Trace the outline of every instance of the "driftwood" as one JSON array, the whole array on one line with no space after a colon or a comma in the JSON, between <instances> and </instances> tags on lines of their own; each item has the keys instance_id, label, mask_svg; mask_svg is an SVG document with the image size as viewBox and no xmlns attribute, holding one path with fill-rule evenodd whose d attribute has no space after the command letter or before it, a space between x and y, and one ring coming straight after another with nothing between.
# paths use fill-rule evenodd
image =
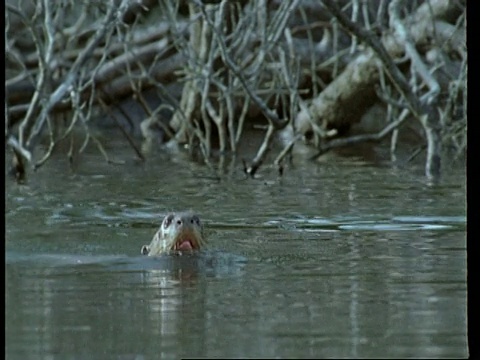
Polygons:
<instances>
[{"instance_id":1,"label":"driftwood","mask_svg":"<svg viewBox=\"0 0 480 360\"><path fill-rule=\"evenodd\" d=\"M199 150L207 164L214 153L236 153L247 123L253 120L266 126L265 138L255 157L243 167L251 177L267 159L276 134L287 129L293 134L273 163L282 168L282 161L302 137L313 137L319 155L333 148L363 141L378 141L392 133L392 145L401 124L413 117L422 122L427 146L426 175L437 176L440 170L442 144L446 142L460 151L465 149L466 129L465 110L466 58L464 1L434 0L410 3L397 0L383 0L376 2L313 0L159 1L150 0L134 1L65 3L63 8L46 0L33 3L6 1L6 97L5 115L6 143L13 152L15 174L23 177L27 164L37 168L47 161L59 142L67 140L75 129L84 132L86 140L80 150L92 140L110 162L101 144L89 131L89 124L105 114L114 120L140 160L158 140L189 144L192 151ZM367 109L377 102L386 102L390 114L381 133L349 137L348 131ZM134 98L145 112L145 118L133 118L121 109L124 120L116 118L111 108L127 97ZM140 128L145 139L141 149L121 121ZM157 104L146 103L144 92L152 88L158 96ZM48 140L45 154L34 153L41 139ZM169 85L183 83L181 95L170 93ZM69 122L59 121L61 114L66 114ZM172 118L160 116L166 108Z\"/></svg>"},{"instance_id":2,"label":"driftwood","mask_svg":"<svg viewBox=\"0 0 480 360\"><path fill-rule=\"evenodd\" d=\"M381 41L374 34L351 21L344 15L333 0L322 0L325 5L349 32L370 46L353 60L337 78L327 86L319 96L314 99L309 107L302 110L295 119L295 127L297 131L304 134L310 131L315 131L319 138L327 138L329 132L317 129L336 129L360 120L363 113L377 101L377 88L382 72L386 72L393 84L400 93L404 103L399 105L407 108L423 125L427 139L428 147L426 166L426 175L435 178L440 172L441 149L440 122L438 110L438 99L441 89L439 84L416 49L426 45L434 39L437 44L441 44L466 59L464 32L440 19L457 18L462 11L458 3L445 0L438 0L425 3L413 14L404 19L399 16L401 6L406 4L399 0L393 0L388 7L393 33L386 33ZM402 124L407 114L403 113L398 120L387 125L380 133L343 139L320 144L318 156L333 148L365 141L378 141ZM409 83L393 60L406 56L411 63L411 71L419 76L418 83ZM426 90L422 89L421 81L426 85ZM452 74L457 78L462 74Z\"/></svg>"}]
</instances>

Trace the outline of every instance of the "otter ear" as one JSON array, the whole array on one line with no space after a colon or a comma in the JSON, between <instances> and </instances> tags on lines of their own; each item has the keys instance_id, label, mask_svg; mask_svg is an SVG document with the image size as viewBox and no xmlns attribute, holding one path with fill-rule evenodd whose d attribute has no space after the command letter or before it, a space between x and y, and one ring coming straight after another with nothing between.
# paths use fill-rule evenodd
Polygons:
<instances>
[{"instance_id":1,"label":"otter ear","mask_svg":"<svg viewBox=\"0 0 480 360\"><path fill-rule=\"evenodd\" d=\"M141 249L141 254L144 255L148 255L150 251L150 250L149 246L145 245L143 245Z\"/></svg>"}]
</instances>

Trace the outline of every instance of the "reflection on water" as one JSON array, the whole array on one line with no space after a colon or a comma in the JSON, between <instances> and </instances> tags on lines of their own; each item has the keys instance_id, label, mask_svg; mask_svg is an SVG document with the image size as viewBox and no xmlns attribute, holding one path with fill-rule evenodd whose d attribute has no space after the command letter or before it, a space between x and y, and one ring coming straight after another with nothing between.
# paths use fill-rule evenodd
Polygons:
<instances>
[{"instance_id":1,"label":"reflection on water","mask_svg":"<svg viewBox=\"0 0 480 360\"><path fill-rule=\"evenodd\" d=\"M436 188L387 168L356 167L354 163L314 166L310 163L287 171L281 181L265 172L265 179L245 180L240 170L219 181L204 168L193 164L179 167L179 160L150 161L144 165L105 166L102 159L93 156L73 175L61 168L61 162L50 162L25 187L6 182L6 354L8 359L49 358L112 358L131 359L204 357L467 357L466 325L465 187L459 176L446 176ZM149 242L166 211L190 209L202 214L210 246L199 254L156 258L140 256L140 246Z\"/></svg>"}]
</instances>

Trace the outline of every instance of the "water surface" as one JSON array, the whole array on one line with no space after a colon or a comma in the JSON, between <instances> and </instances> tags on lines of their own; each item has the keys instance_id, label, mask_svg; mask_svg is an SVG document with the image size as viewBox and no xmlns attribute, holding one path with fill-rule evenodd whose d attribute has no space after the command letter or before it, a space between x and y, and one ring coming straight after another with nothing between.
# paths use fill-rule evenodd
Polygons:
<instances>
[{"instance_id":1,"label":"water surface","mask_svg":"<svg viewBox=\"0 0 480 360\"><path fill-rule=\"evenodd\" d=\"M108 165L94 149L85 155L72 173L60 155L34 174L26 185L18 185L7 179L6 200L6 353L7 359L137 359L199 357L291 357L302 358L335 357L467 357L466 294L465 177L457 171L448 172L436 186L425 182L422 172L352 161L317 164L298 161L279 178L274 169L262 168L257 179L246 179L238 162L217 173L179 157L161 154L143 164L133 159L132 151L120 143L111 143L108 152L126 161L126 165ZM163 216L169 211L186 209L198 211L207 227L209 247L198 255L152 259L140 255L141 246L149 243Z\"/></svg>"}]
</instances>

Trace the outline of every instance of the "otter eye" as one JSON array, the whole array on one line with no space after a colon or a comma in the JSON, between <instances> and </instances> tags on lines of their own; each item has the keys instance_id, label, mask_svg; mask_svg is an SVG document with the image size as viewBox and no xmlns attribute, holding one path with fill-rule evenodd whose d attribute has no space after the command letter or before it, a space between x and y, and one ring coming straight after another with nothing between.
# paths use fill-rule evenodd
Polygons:
<instances>
[{"instance_id":1,"label":"otter eye","mask_svg":"<svg viewBox=\"0 0 480 360\"><path fill-rule=\"evenodd\" d=\"M198 216L193 216L191 220L191 223L194 224L194 223L198 225L200 225L200 218L199 220Z\"/></svg>"},{"instance_id":2,"label":"otter eye","mask_svg":"<svg viewBox=\"0 0 480 360\"><path fill-rule=\"evenodd\" d=\"M169 227L172 222L172 221L174 217L175 216L171 214L167 216L164 220L164 225L163 225L165 229Z\"/></svg>"},{"instance_id":3,"label":"otter eye","mask_svg":"<svg viewBox=\"0 0 480 360\"><path fill-rule=\"evenodd\" d=\"M182 220L178 219L177 221L177 225L181 225L182 224Z\"/></svg>"}]
</instances>

